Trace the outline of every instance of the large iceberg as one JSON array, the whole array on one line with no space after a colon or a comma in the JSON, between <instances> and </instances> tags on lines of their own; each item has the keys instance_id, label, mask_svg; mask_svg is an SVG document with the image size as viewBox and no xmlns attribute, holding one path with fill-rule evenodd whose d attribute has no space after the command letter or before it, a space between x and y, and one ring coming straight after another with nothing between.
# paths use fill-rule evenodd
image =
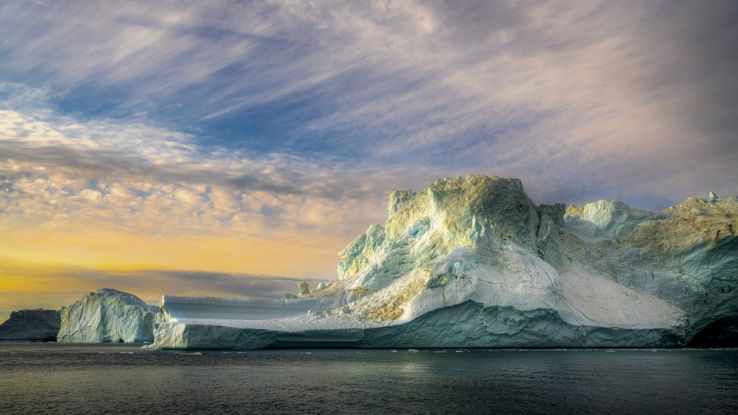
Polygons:
<instances>
[{"instance_id":1,"label":"large iceberg","mask_svg":"<svg viewBox=\"0 0 738 415\"><path fill-rule=\"evenodd\" d=\"M60 319L59 312L55 310L34 309L13 311L10 316L0 327L0 340L21 340L44 341L52 341L56 340L60 325Z\"/></svg>"},{"instance_id":2,"label":"large iceberg","mask_svg":"<svg viewBox=\"0 0 738 415\"><path fill-rule=\"evenodd\" d=\"M153 341L153 331L159 315L157 309L148 305L139 298L134 295L112 289L105 288L87 294L76 302L60 309L61 325L57 338L58 342L75 343L149 343Z\"/></svg>"},{"instance_id":3,"label":"large iceberg","mask_svg":"<svg viewBox=\"0 0 738 415\"><path fill-rule=\"evenodd\" d=\"M339 253L338 278L315 289L300 286L300 296L282 299L227 300L211 298L164 297L161 305L165 320L155 329L155 348L195 348L246 349L273 347L333 346L368 347L668 347L685 345L702 331L735 332L738 310L738 198L691 198L681 204L658 212L634 209L621 202L599 201L582 206L536 205L527 195L520 180L483 176L444 178L417 192L396 190L389 198L388 218L384 225L373 225Z\"/></svg>"}]
</instances>

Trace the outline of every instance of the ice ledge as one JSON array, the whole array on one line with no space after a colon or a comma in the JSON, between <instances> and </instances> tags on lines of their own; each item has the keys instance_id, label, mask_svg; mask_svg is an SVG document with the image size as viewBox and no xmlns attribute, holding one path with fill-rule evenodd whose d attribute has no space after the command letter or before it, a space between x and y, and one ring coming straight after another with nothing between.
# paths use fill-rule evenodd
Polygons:
<instances>
[{"instance_id":1,"label":"ice ledge","mask_svg":"<svg viewBox=\"0 0 738 415\"><path fill-rule=\"evenodd\" d=\"M368 348L412 347L421 348L476 347L673 347L686 345L685 330L680 327L669 329L632 329L613 327L579 326L566 323L554 310L540 309L522 311L511 307L487 307L471 300L458 305L433 311L406 323L375 326L332 328L321 326L319 320L312 328L299 331L288 331L271 328L239 327L178 322L160 324L155 332L155 349L255 349L289 347L345 347Z\"/></svg>"}]
</instances>

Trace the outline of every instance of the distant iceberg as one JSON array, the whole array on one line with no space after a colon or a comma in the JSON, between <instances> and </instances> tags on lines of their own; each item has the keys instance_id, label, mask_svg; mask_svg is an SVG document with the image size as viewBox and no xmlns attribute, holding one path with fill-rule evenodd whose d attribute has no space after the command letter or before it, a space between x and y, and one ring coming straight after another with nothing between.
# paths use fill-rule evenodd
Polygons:
<instances>
[{"instance_id":1,"label":"distant iceberg","mask_svg":"<svg viewBox=\"0 0 738 415\"><path fill-rule=\"evenodd\" d=\"M397 191L389 197L388 218L384 225L373 225L341 251L337 279L313 290L301 285L299 296L281 299L234 300L164 296L161 305L163 320L154 330L155 347L165 349L242 349L315 346L378 347L660 347L683 346L704 329L731 325L738 314L738 198L693 198L658 213L634 209L621 202L599 201L582 206L537 205L529 199L519 179L479 176L440 179L419 192Z\"/></svg>"},{"instance_id":2,"label":"distant iceberg","mask_svg":"<svg viewBox=\"0 0 738 415\"><path fill-rule=\"evenodd\" d=\"M34 309L32 310L25 310L13 311L7 321L0 325L0 340L8 340L55 341L60 327L60 319L59 312L55 310Z\"/></svg>"},{"instance_id":3,"label":"distant iceberg","mask_svg":"<svg viewBox=\"0 0 738 415\"><path fill-rule=\"evenodd\" d=\"M61 309L61 326L57 338L58 342L71 343L149 343L153 341L153 332L155 323L159 317L158 308L150 306L134 295L111 289L106 288L88 294L76 302Z\"/></svg>"}]
</instances>

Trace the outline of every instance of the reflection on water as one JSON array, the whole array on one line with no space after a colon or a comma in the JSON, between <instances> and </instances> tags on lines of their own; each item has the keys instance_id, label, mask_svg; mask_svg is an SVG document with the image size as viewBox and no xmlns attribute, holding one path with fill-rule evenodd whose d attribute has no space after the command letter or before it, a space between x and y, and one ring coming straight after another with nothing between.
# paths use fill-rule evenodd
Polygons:
<instances>
[{"instance_id":1,"label":"reflection on water","mask_svg":"<svg viewBox=\"0 0 738 415\"><path fill-rule=\"evenodd\" d=\"M249 413L592 413L604 414L641 413L738 413L738 350L543 350L529 351L473 350L293 350L238 352L151 352L128 346L70 346L51 344L0 344L0 413L170 413L174 412Z\"/></svg>"}]
</instances>

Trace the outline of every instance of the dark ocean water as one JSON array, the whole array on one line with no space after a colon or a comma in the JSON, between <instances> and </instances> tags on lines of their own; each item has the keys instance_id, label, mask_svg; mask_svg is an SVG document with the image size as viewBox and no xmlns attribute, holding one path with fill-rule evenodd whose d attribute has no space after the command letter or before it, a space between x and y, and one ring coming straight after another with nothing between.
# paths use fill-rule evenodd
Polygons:
<instances>
[{"instance_id":1,"label":"dark ocean water","mask_svg":"<svg viewBox=\"0 0 738 415\"><path fill-rule=\"evenodd\" d=\"M286 350L235 352L150 352L134 346L72 346L53 344L0 344L0 413L56 413L123 414L146 413L375 413L379 414L436 413L696 414L738 414L738 350L532 350L524 351L482 350Z\"/></svg>"}]
</instances>

